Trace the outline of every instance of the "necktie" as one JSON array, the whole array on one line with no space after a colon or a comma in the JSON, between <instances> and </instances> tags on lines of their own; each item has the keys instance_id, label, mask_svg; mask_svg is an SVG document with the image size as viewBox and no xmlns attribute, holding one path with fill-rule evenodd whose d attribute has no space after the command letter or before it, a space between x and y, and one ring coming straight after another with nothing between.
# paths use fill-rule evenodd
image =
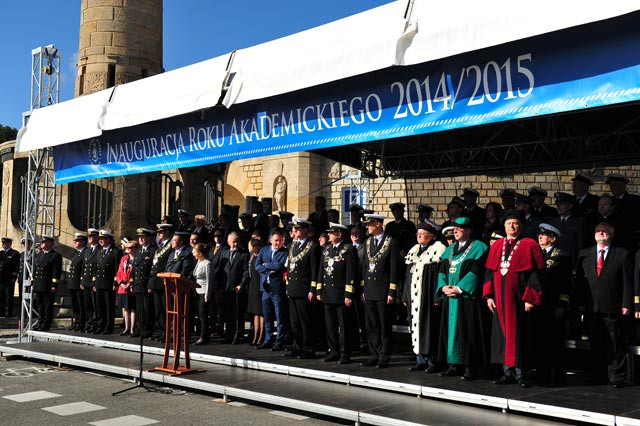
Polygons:
<instances>
[{"instance_id":1,"label":"necktie","mask_svg":"<svg viewBox=\"0 0 640 426\"><path fill-rule=\"evenodd\" d=\"M234 257L235 259L236 252L237 251L233 250L232 249L230 259L230 263L233 263Z\"/></svg>"},{"instance_id":2,"label":"necktie","mask_svg":"<svg viewBox=\"0 0 640 426\"><path fill-rule=\"evenodd\" d=\"M600 276L604 263L605 258L604 260L605 251L606 250L602 249L599 251L600 255L598 256L596 270L598 276Z\"/></svg>"},{"instance_id":3,"label":"necktie","mask_svg":"<svg viewBox=\"0 0 640 426\"><path fill-rule=\"evenodd\" d=\"M376 249L376 240L373 236L371 239L370 248L371 253L375 253Z\"/></svg>"},{"instance_id":4,"label":"necktie","mask_svg":"<svg viewBox=\"0 0 640 426\"><path fill-rule=\"evenodd\" d=\"M426 246L422 245L421 246L419 250L419 255L420 255L426 250Z\"/></svg>"},{"instance_id":5,"label":"necktie","mask_svg":"<svg viewBox=\"0 0 640 426\"><path fill-rule=\"evenodd\" d=\"M562 218L561 221L561 226L564 226L566 222L567 219L566 218Z\"/></svg>"},{"instance_id":6,"label":"necktie","mask_svg":"<svg viewBox=\"0 0 640 426\"><path fill-rule=\"evenodd\" d=\"M508 256L510 253L512 247L513 239L507 239L507 243L505 251L505 256Z\"/></svg>"}]
</instances>

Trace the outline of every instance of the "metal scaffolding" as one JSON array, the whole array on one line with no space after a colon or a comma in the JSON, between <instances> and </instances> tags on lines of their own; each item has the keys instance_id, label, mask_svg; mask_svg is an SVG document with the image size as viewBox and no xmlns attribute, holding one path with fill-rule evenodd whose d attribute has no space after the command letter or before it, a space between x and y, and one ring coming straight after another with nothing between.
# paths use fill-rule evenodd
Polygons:
<instances>
[{"instance_id":1,"label":"metal scaffolding","mask_svg":"<svg viewBox=\"0 0 640 426\"><path fill-rule=\"evenodd\" d=\"M31 279L35 266L36 244L42 236L55 236L55 220L56 188L54 180L53 153L51 148L29 151L23 220L26 241L32 241L33 245L25 244L25 254L23 262L23 286L19 341L30 341L31 337L26 332L32 328L37 313L33 308L33 299L31 289ZM32 49L32 75L30 112L23 114L23 127L26 125L31 112L35 109L59 103L60 61L60 52L52 45Z\"/></svg>"}]
</instances>

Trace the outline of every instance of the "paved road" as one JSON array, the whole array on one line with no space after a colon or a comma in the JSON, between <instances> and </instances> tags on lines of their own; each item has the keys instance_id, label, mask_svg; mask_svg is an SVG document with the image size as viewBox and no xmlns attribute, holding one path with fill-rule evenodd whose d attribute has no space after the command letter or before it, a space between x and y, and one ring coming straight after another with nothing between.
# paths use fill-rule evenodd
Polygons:
<instances>
[{"instance_id":1,"label":"paved road","mask_svg":"<svg viewBox=\"0 0 640 426\"><path fill-rule=\"evenodd\" d=\"M287 412L277 408L234 401L225 404L209 395L195 394L177 389L153 387L154 392L148 392L140 388L112 397L113 392L132 386L131 382L118 378L21 360L7 361L3 359L0 363L0 424L47 425L45 426L92 424L102 426L129 426L151 424L192 425L294 425L299 426L336 424L335 419L309 418L308 414L291 411Z\"/></svg>"}]
</instances>

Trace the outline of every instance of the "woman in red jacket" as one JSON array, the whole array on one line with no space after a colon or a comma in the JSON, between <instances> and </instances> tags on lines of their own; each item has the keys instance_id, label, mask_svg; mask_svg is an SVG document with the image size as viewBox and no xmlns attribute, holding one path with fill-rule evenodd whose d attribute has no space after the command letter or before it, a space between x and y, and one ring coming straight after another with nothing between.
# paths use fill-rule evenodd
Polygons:
<instances>
[{"instance_id":1,"label":"woman in red jacket","mask_svg":"<svg viewBox=\"0 0 640 426\"><path fill-rule=\"evenodd\" d=\"M119 297L119 303L122 310L122 316L124 320L124 329L120 335L134 334L135 320L135 298L131 286L131 274L133 267L133 261L138 244L134 241L125 242L125 254L121 259L116 276L117 290Z\"/></svg>"}]
</instances>

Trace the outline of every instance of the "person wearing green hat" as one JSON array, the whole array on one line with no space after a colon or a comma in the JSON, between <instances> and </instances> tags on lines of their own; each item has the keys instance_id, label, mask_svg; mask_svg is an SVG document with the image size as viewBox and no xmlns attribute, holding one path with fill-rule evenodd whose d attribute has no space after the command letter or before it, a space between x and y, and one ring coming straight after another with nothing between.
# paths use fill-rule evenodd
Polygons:
<instances>
[{"instance_id":1,"label":"person wearing green hat","mask_svg":"<svg viewBox=\"0 0 640 426\"><path fill-rule=\"evenodd\" d=\"M472 223L468 217L460 217L453 222L455 243L448 246L440 258L442 263L438 277L436 295L442 299L442 320L439 353L438 358L448 363L448 369L440 374L445 377L462 376L463 381L475 379L474 367L486 364L488 352L485 347L481 301L485 259L488 247L481 241L472 238Z\"/></svg>"}]
</instances>

